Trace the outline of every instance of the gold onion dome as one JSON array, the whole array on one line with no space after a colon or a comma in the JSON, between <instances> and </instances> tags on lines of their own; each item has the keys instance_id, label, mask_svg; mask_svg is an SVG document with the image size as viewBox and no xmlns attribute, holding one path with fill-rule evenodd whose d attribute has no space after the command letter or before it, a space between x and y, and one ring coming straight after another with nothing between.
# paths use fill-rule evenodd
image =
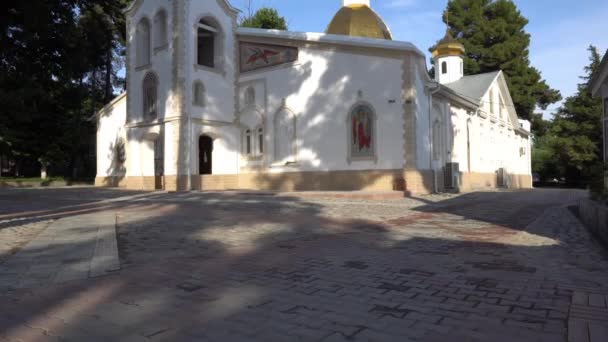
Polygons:
<instances>
[{"instance_id":1,"label":"gold onion dome","mask_svg":"<svg viewBox=\"0 0 608 342\"><path fill-rule=\"evenodd\" d=\"M334 17L327 28L326 34L334 34L392 40L392 36L387 26L384 22L381 17L376 14L371 8L364 4L350 4L341 8Z\"/></svg>"},{"instance_id":2,"label":"gold onion dome","mask_svg":"<svg viewBox=\"0 0 608 342\"><path fill-rule=\"evenodd\" d=\"M442 56L446 56L450 55L455 56L463 56L465 52L465 48L463 44L453 37L448 28L444 37L436 43L436 45L431 48L433 57Z\"/></svg>"}]
</instances>

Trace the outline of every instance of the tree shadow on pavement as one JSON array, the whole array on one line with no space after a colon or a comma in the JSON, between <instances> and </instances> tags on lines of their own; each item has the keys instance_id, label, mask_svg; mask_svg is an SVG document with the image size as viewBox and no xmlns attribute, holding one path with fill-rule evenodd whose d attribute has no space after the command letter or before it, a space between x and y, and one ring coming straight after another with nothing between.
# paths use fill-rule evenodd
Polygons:
<instances>
[{"instance_id":1,"label":"tree shadow on pavement","mask_svg":"<svg viewBox=\"0 0 608 342\"><path fill-rule=\"evenodd\" d=\"M156 196L147 210L126 206L120 209L117 229L123 269L114 275L45 288L5 291L1 298L0 330L10 338L61 336L69 340L145 338L163 340L260 340L400 340L413 339L526 340L530 339L565 340L568 311L573 285L601 289L608 279L608 263L573 218L565 215L554 236L524 236L519 222L506 224L503 232L513 231L506 241L500 234L482 239L459 232L468 228L453 216L463 211L457 207L458 199L416 207L401 218L377 219L349 219L348 211L380 211L382 207L399 206L399 202L379 204L350 204L340 213L338 201L306 201L290 197L237 194L210 194L190 193L176 197L169 195ZM484 205L487 200L501 207L517 201L517 196L472 194L471 207ZM496 223L470 217L482 229L490 229Z\"/></svg>"}]
</instances>

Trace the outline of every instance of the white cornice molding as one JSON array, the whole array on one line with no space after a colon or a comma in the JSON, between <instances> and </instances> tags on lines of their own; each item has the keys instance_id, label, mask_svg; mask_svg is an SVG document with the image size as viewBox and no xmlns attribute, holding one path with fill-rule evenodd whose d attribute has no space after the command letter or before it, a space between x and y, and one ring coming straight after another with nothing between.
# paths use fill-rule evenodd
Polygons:
<instances>
[{"instance_id":1,"label":"white cornice molding","mask_svg":"<svg viewBox=\"0 0 608 342\"><path fill-rule=\"evenodd\" d=\"M395 41L380 39L320 33L308 32L301 32L261 29L239 27L236 31L237 36L259 38L271 38L316 43L321 43L357 47L376 49L390 50L402 52L411 52L422 57L425 56L416 46L409 42Z\"/></svg>"}]
</instances>

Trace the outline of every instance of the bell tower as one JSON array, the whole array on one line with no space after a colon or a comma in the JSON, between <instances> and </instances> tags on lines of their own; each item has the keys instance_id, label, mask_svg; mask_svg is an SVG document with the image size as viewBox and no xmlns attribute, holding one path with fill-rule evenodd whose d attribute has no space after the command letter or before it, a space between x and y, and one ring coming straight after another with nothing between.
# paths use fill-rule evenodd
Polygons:
<instances>
[{"instance_id":1,"label":"bell tower","mask_svg":"<svg viewBox=\"0 0 608 342\"><path fill-rule=\"evenodd\" d=\"M465 50L464 45L454 38L451 34L448 27L445 35L432 49L432 53L435 69L435 80L441 84L445 84L455 82L461 79L464 75L464 58Z\"/></svg>"}]
</instances>

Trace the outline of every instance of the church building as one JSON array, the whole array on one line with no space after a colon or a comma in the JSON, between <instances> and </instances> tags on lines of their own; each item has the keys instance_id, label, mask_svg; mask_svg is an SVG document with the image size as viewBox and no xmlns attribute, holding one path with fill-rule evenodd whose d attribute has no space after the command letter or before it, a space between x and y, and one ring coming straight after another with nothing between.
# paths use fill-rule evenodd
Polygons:
<instances>
[{"instance_id":1,"label":"church building","mask_svg":"<svg viewBox=\"0 0 608 342\"><path fill-rule=\"evenodd\" d=\"M127 91L97 113L97 185L149 190L160 189L171 191L239 189L293 191L377 191L400 190L412 195L453 190L469 191L499 187L532 188L531 165L530 122L518 119L504 75L501 71L477 75L463 75L464 46L447 33L433 48L435 79L429 76L424 53L411 43L393 40L390 29L372 8L369 0L345 0L324 33L309 33L236 27L238 12L227 0L136 0L125 12L127 24L127 50L126 65Z\"/></svg>"}]
</instances>

